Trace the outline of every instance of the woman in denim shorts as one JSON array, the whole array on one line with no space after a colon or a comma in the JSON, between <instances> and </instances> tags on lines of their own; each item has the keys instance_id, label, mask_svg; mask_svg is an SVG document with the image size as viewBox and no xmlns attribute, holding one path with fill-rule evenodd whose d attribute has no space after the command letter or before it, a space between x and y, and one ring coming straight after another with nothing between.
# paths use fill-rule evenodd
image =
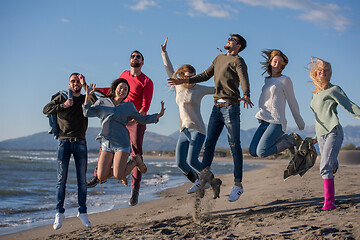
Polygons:
<instances>
[{"instance_id":1,"label":"woman in denim shorts","mask_svg":"<svg viewBox=\"0 0 360 240\"><path fill-rule=\"evenodd\" d=\"M113 176L117 179L122 181L126 186L126 177L135 166L143 173L146 173L147 168L140 156L135 156L129 162L128 159L130 152L130 142L128 133L126 126L129 120L133 119L143 124L157 123L159 118L163 116L165 110L163 101L161 104L161 110L159 114L145 115L141 115L136 109L132 102L124 102L129 93L130 89L128 82L124 79L119 78L112 82L110 89L109 94L97 101L92 106L89 100L89 96L95 91L95 84L90 84L86 91L86 98L83 107L83 112L85 117L96 117L100 118L102 127L100 132L97 137L101 144L101 151L98 164L97 177L102 181L107 179Z\"/></svg>"}]
</instances>

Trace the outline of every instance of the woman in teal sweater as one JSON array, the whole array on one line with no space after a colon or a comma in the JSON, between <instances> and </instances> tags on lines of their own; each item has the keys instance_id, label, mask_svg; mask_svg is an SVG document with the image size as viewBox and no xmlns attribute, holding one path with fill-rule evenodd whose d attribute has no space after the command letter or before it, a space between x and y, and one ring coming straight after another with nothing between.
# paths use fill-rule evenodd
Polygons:
<instances>
[{"instance_id":1,"label":"woman in teal sweater","mask_svg":"<svg viewBox=\"0 0 360 240\"><path fill-rule=\"evenodd\" d=\"M323 179L324 189L324 204L322 210L330 210L336 208L334 201L335 200L334 175L338 168L338 162L337 158L343 141L343 130L339 122L336 109L339 104L341 106L347 111L356 118L360 119L360 108L348 98L342 89L338 86L331 84L330 80L332 72L330 63L318 58L313 57L312 61L309 65L310 75L312 82L316 88L314 92L310 106L315 116L315 123L316 135L319 146L321 156L320 173Z\"/></svg>"}]
</instances>

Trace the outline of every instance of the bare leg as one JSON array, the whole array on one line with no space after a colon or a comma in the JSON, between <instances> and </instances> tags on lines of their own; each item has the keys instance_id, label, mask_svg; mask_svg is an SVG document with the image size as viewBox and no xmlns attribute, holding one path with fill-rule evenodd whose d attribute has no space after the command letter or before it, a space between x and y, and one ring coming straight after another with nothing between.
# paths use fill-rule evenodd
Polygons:
<instances>
[{"instance_id":1,"label":"bare leg","mask_svg":"<svg viewBox=\"0 0 360 240\"><path fill-rule=\"evenodd\" d=\"M105 180L113 176L112 166L113 164L114 154L110 152L104 151L102 151L100 155L99 161L98 164L97 175L99 180Z\"/></svg>"},{"instance_id":2,"label":"bare leg","mask_svg":"<svg viewBox=\"0 0 360 240\"><path fill-rule=\"evenodd\" d=\"M115 153L114 162L114 166L113 173L115 178L121 180L127 177L130 173L132 169L136 166L136 167L140 167L143 173L147 172L146 171L146 167L141 158L139 155L134 156L130 161L127 161L129 154L124 152L117 152Z\"/></svg>"},{"instance_id":3,"label":"bare leg","mask_svg":"<svg viewBox=\"0 0 360 240\"><path fill-rule=\"evenodd\" d=\"M129 154L125 152L119 151L120 152L116 152L114 157L113 174L116 179L120 180L126 178L126 176L130 173L126 174L125 171L126 167L128 163L128 160Z\"/></svg>"}]
</instances>

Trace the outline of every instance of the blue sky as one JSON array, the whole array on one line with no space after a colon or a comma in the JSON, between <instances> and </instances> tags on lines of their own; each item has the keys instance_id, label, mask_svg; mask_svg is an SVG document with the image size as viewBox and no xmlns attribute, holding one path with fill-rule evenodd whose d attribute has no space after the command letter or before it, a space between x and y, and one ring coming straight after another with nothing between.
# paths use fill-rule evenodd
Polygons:
<instances>
[{"instance_id":1,"label":"blue sky","mask_svg":"<svg viewBox=\"0 0 360 240\"><path fill-rule=\"evenodd\" d=\"M175 68L187 63L192 64L199 73L205 70L226 43L229 33L238 33L245 37L249 45L241 54L247 63L251 90L251 99L256 106L252 109L241 109L241 129L256 128L258 124L254 116L258 110L257 104L264 78L261 74L261 51L270 48L279 48L289 57L289 63L283 73L292 79L302 115L307 126L314 125L313 115L309 107L314 87L309 82L308 72L304 67L310 60L311 55L331 62L333 70L332 83L340 85L354 103L360 104L360 80L358 71L360 67L360 2L356 0L221 0L130 0L126 1L106 0L64 0L60 1L50 0L0 0L0 79L1 83L0 94L1 101L0 110L3 115L0 119L0 141L48 130L48 121L42 113L43 108L49 101L51 95L61 89L66 89L69 75L72 71L85 74L88 83L96 83L98 87L107 86L125 70L129 69L129 53L136 48L145 55L145 64L142 71L154 81L154 96L149 113L159 112L160 108L160 101L164 99L167 109L165 115L158 124L148 126L148 130L164 135L168 135L178 130L178 112L174 92L170 91L166 83L167 76L162 63L160 46L168 36L168 52ZM208 121L213 101L211 96L206 96L201 104L204 121ZM351 116L343 110L339 110L342 125L360 125L360 121ZM287 107L288 126L295 126L291 113ZM89 125L95 127L100 127L99 119L91 119ZM203 85L213 86L213 78Z\"/></svg>"}]
</instances>

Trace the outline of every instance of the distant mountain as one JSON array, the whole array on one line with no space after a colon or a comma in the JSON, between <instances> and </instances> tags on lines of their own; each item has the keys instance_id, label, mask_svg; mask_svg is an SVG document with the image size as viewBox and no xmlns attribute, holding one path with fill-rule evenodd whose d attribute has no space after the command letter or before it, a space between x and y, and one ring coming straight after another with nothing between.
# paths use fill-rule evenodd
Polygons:
<instances>
[{"instance_id":1,"label":"distant mountain","mask_svg":"<svg viewBox=\"0 0 360 240\"><path fill-rule=\"evenodd\" d=\"M23 137L2 141L0 143L0 149L25 149L44 150L57 149L57 140L54 139L52 135L51 135L46 132L41 132L29 136ZM157 134L152 132L146 131L144 138L144 142L143 149L145 151L157 150L161 150L166 151L174 149L176 145L176 140L170 137L165 136ZM99 142L95 140L96 137L100 131L100 128L89 127L87 131L86 136L88 148L90 150L95 150L99 149Z\"/></svg>"},{"instance_id":2,"label":"distant mountain","mask_svg":"<svg viewBox=\"0 0 360 240\"><path fill-rule=\"evenodd\" d=\"M6 140L0 142L0 149L25 149L44 150L57 149L57 142L51 135L46 132L41 132L29 136ZM179 135L179 131L174 132L172 135L166 136L147 131L145 132L143 150L146 151L159 150L168 151L174 149ZM348 126L344 127L344 134L345 132L343 146L351 143L356 146L360 146L360 126ZM87 142L89 150L97 150L99 147L99 142L95 140L96 136L100 132L100 128L96 128L90 127L87 132ZM247 130L241 130L241 146L245 149L249 147L252 138L256 130L255 128ZM289 128L287 132L298 132L303 138L307 136L311 137L315 136L315 131L314 126L310 126L301 131L296 128ZM216 147L228 149L229 147L225 127L220 136Z\"/></svg>"}]
</instances>

